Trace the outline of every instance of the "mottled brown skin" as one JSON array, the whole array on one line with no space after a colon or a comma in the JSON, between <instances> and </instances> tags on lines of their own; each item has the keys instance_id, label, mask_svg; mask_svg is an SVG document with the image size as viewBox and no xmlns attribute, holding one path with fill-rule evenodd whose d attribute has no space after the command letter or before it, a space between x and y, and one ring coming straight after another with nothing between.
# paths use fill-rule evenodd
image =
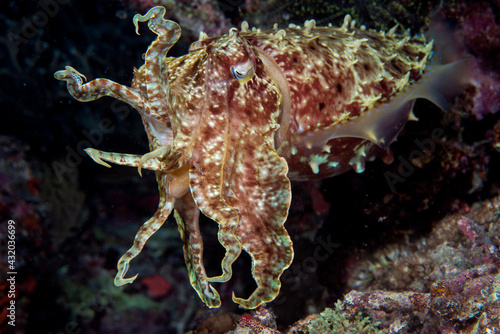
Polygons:
<instances>
[{"instance_id":1,"label":"mottled brown skin","mask_svg":"<svg viewBox=\"0 0 500 334\"><path fill-rule=\"evenodd\" d=\"M115 285L130 283L137 277L125 278L130 262L141 250L148 238L162 225L173 209L184 244L184 253L191 284L208 307L220 307L220 297L210 282L227 282L232 276L232 265L243 249L252 257L252 273L258 288L246 299L233 296L235 302L246 308L255 308L274 299L279 294L281 273L289 267L293 257L292 242L284 226L291 200L290 180L316 179L336 175L352 168L359 172L363 170L365 161L372 159L395 139L406 122L411 119L414 100L419 97L436 98L430 91L439 90L441 81L406 87L420 78L431 52L432 44L420 39L388 33L355 29L348 16L340 28L327 27L317 28L313 21L307 21L303 28L292 26L285 30L250 31L245 22L240 31L233 28L228 34L217 38L209 38L202 33L188 54L178 58L166 57L168 51L180 36L180 26L163 18L165 8L156 6L146 14L134 16L134 25L144 21L158 37L148 48L143 66L136 70L131 89L102 78L83 84L82 75L69 66L54 75L57 79L66 81L70 93L79 101L90 101L107 95L131 104L140 113L148 136L151 152L142 156L104 152L87 148L87 153L97 162L109 167L105 161L155 170L160 193L160 202L156 214L141 227L132 246L119 261ZM200 212L219 224L218 238L226 251L219 276L207 277L203 264L203 245L199 224Z\"/></svg>"}]
</instances>

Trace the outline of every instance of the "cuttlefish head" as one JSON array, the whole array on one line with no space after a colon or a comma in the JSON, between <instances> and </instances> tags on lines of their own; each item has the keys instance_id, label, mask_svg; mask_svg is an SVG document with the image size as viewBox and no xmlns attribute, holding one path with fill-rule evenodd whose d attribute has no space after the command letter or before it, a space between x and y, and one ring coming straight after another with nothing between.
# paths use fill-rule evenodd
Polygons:
<instances>
[{"instance_id":1,"label":"cuttlefish head","mask_svg":"<svg viewBox=\"0 0 500 334\"><path fill-rule=\"evenodd\" d=\"M292 243L284 227L291 199L290 183L286 175L288 171L286 161L277 154L275 148L275 135L278 130L283 101L282 93L258 52L233 28L228 35L215 41L210 41L193 48L178 72L187 74L182 78L173 74L172 91L179 92L176 101L181 101L172 116L173 146L184 151L187 156L189 192L195 207L219 225L218 239L225 249L225 255L221 264L222 273L214 277L206 277L201 261L191 281L201 298L210 292L202 282L227 282L232 276L232 264L244 249L252 259L252 273L257 287L248 299L233 297L234 301L246 308L254 308L277 297L280 287L279 277L290 264L293 257ZM186 261L189 267L195 268L193 254L199 256L199 246L190 245L188 238L184 238ZM188 218L182 217L183 227ZM181 210L177 210L179 216L185 215Z\"/></svg>"}]
</instances>

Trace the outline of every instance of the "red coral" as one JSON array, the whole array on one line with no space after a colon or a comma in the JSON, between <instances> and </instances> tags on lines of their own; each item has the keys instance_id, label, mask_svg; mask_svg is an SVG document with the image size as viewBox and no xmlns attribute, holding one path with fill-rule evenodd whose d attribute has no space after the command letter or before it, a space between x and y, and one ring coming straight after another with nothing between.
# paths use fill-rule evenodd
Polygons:
<instances>
[{"instance_id":1,"label":"red coral","mask_svg":"<svg viewBox=\"0 0 500 334\"><path fill-rule=\"evenodd\" d=\"M155 274L155 275L143 278L141 281L147 288L151 296L155 298L160 297L166 296L172 289L172 285L165 277Z\"/></svg>"}]
</instances>

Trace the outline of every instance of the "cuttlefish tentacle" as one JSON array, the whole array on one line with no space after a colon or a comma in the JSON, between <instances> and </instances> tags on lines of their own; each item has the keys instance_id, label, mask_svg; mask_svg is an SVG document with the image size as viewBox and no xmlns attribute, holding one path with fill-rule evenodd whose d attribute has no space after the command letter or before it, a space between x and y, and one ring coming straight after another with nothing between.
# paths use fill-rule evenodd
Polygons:
<instances>
[{"instance_id":1,"label":"cuttlefish tentacle","mask_svg":"<svg viewBox=\"0 0 500 334\"><path fill-rule=\"evenodd\" d=\"M128 270L130 261L139 254L147 241L164 223L170 214L173 208L175 199L167 192L168 174L162 173L157 173L157 179L160 197L158 208L152 218L151 218L142 225L135 237L133 246L119 259L117 267L118 271L115 277L114 283L117 287L128 283L131 283L137 278L138 274L129 278L124 278Z\"/></svg>"},{"instance_id":2,"label":"cuttlefish tentacle","mask_svg":"<svg viewBox=\"0 0 500 334\"><path fill-rule=\"evenodd\" d=\"M170 49L177 41L180 37L181 33L181 28L177 23L170 20L165 20L164 17L166 9L163 7L158 6L151 9L144 15L136 14L133 19L133 23L136 29L136 33L139 34L138 29L138 22L148 22L148 28L158 36L148 48L145 57L145 78L147 95L150 102L151 107L155 114L160 115L167 112L167 105L168 97L166 91L161 88L166 87L168 79L165 73L167 65L165 61L165 57Z\"/></svg>"},{"instance_id":3,"label":"cuttlefish tentacle","mask_svg":"<svg viewBox=\"0 0 500 334\"><path fill-rule=\"evenodd\" d=\"M104 161L107 161L119 165L137 167L144 156L139 155L118 153L101 151L96 149L90 148L83 150L97 163L106 167L111 168L109 164ZM158 171L161 170L160 161L151 159L150 159L142 164L142 168Z\"/></svg>"},{"instance_id":4,"label":"cuttlefish tentacle","mask_svg":"<svg viewBox=\"0 0 500 334\"><path fill-rule=\"evenodd\" d=\"M76 99L83 102L86 102L95 100L105 96L109 96L117 99L130 105L137 110L143 110L147 108L147 103L141 94L134 89L117 83L107 79L99 78L83 84L82 78L86 80L86 77L70 66L65 66L65 70L58 71L53 75L57 80L66 81L69 93Z\"/></svg>"},{"instance_id":5,"label":"cuttlefish tentacle","mask_svg":"<svg viewBox=\"0 0 500 334\"><path fill-rule=\"evenodd\" d=\"M200 212L194 202L190 193L188 193L175 201L174 213L180 234L184 244L184 256L191 284L197 292L201 300L210 308L218 308L221 304L220 298L217 291L209 284L203 262L203 242L199 226L199 220Z\"/></svg>"},{"instance_id":6,"label":"cuttlefish tentacle","mask_svg":"<svg viewBox=\"0 0 500 334\"><path fill-rule=\"evenodd\" d=\"M88 148L84 150L95 162L108 168L112 167L107 163L105 161L120 165L137 167L142 177L141 168L157 171L167 172L172 171L178 168L179 154L172 152L169 145L165 145L143 155L126 154L102 151L92 148Z\"/></svg>"},{"instance_id":7,"label":"cuttlefish tentacle","mask_svg":"<svg viewBox=\"0 0 500 334\"><path fill-rule=\"evenodd\" d=\"M291 191L290 182L287 176L288 169L286 161L280 157L269 144L255 140L247 143L239 147L235 160L236 167L231 177L233 197L227 199L238 211L241 216L241 221L237 231L237 235L244 249L252 257L252 274L257 285L256 289L247 300L233 296L233 301L246 308L256 308L261 304L272 300L278 295L280 288L280 277L284 270L289 267L293 259L293 251L292 242L284 226L290 205L291 199Z\"/></svg>"}]
</instances>

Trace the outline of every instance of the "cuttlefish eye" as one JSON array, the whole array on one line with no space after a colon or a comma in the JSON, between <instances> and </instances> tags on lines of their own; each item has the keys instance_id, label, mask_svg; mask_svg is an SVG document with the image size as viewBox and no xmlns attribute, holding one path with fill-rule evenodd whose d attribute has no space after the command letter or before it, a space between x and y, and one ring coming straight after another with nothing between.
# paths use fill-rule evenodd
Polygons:
<instances>
[{"instance_id":1,"label":"cuttlefish eye","mask_svg":"<svg viewBox=\"0 0 500 334\"><path fill-rule=\"evenodd\" d=\"M230 67L231 72L233 76L238 82L243 83L244 83L250 80L253 76L255 72L254 71L254 62L249 58L244 62Z\"/></svg>"}]
</instances>

